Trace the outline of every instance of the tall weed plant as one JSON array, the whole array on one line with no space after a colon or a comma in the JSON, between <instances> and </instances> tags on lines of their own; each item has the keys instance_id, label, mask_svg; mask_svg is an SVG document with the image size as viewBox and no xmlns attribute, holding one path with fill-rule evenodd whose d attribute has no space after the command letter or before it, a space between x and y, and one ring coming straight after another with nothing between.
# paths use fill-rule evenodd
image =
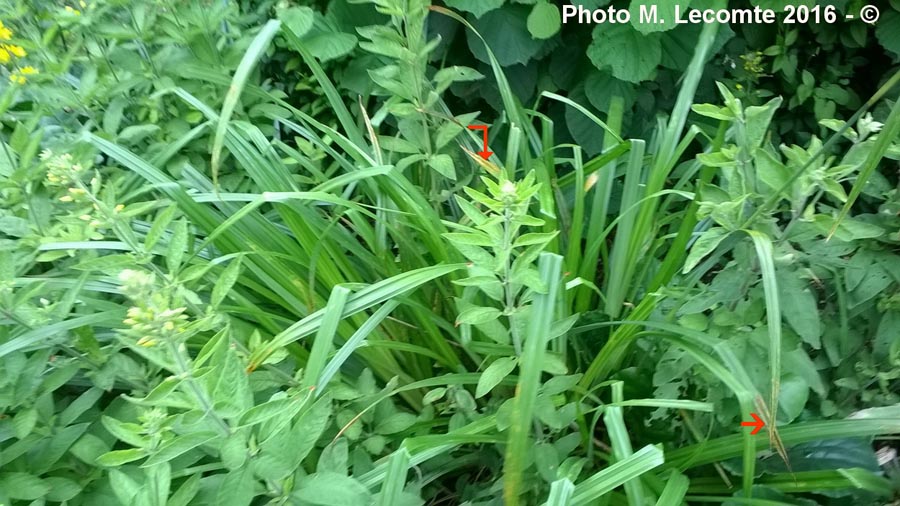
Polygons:
<instances>
[{"instance_id":1,"label":"tall weed plant","mask_svg":"<svg viewBox=\"0 0 900 506\"><path fill-rule=\"evenodd\" d=\"M649 140L624 136L628 97L613 92L601 116L568 95L546 91L532 108L522 104L489 37L459 13L423 0L332 2L330 12L284 2L251 7L228 3L7 5L2 34L11 57L0 98L3 151L0 166L0 502L14 504L254 505L591 504L888 504L897 489L897 472L881 466L871 441L900 433L898 410L897 191L885 163L900 154L900 107L886 100L899 76L891 79L849 120L824 119L831 136L801 145L773 145L772 125L782 101L750 106L720 83L721 104L693 103L721 29L711 24L699 32L673 108L661 115ZM479 44L487 69L433 65L440 43L427 24L455 23ZM564 107L602 131L600 150L560 142L548 107ZM447 90L464 83L488 83L498 92L500 113L454 110ZM352 52L365 61L365 97L330 78L334 61ZM349 35L332 21L352 10L371 23ZM483 160L472 124L488 125L493 155ZM761 415L768 437L739 425Z\"/></svg>"}]
</instances>

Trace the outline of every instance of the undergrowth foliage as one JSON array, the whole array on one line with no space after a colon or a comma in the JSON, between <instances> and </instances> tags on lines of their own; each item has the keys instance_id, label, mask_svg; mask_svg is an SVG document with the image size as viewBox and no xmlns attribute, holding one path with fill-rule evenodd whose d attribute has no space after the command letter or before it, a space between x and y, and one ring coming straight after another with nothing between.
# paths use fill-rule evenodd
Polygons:
<instances>
[{"instance_id":1,"label":"undergrowth foliage","mask_svg":"<svg viewBox=\"0 0 900 506\"><path fill-rule=\"evenodd\" d=\"M270 505L676 505L702 503L765 505L893 504L900 480L894 441L900 430L900 260L900 201L896 171L900 150L899 73L887 75L866 101L809 91L835 75L801 76L794 96L776 97L764 88L766 68L793 84L794 29L763 55L750 55L737 82L714 71L713 57L733 35L728 27L617 34L597 29L587 50L598 69L635 85L598 87L545 85L563 76L548 74L531 104L490 19L523 26L527 62L558 36L551 2L444 2L468 15L422 0L329 1L325 2L163 2L2 3L0 131L0 504ZM662 60L629 79L600 44L635 40L634 50L675 37L691 41L676 95L653 124L634 129L635 91ZM453 26L478 57L477 68L438 63L451 50L438 35ZM783 117L805 103L813 93L819 130L786 138ZM466 127L486 124L494 156L481 159L481 137ZM473 87L484 91L494 107L477 112L478 100L459 100ZM739 424L755 414L767 425L758 436ZM695 103L705 87L719 90L715 103ZM877 43L890 49L895 40L878 28Z\"/></svg>"}]
</instances>

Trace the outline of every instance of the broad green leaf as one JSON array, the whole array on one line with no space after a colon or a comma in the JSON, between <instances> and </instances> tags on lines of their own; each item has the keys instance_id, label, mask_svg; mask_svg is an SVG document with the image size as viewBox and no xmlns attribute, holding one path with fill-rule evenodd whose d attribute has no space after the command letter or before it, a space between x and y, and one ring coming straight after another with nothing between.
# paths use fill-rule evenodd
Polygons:
<instances>
[{"instance_id":1,"label":"broad green leaf","mask_svg":"<svg viewBox=\"0 0 900 506\"><path fill-rule=\"evenodd\" d=\"M339 58L348 54L356 47L358 40L353 34L328 31L322 31L317 33L311 33L306 36L303 41L311 54L318 59L323 62Z\"/></svg>"},{"instance_id":2,"label":"broad green leaf","mask_svg":"<svg viewBox=\"0 0 900 506\"><path fill-rule=\"evenodd\" d=\"M815 349L819 349L821 345L821 324L818 309L817 299L811 288L810 283L799 277L796 271L779 271L779 280L780 300L782 305L784 318L793 329L804 341Z\"/></svg>"},{"instance_id":3,"label":"broad green leaf","mask_svg":"<svg viewBox=\"0 0 900 506\"><path fill-rule=\"evenodd\" d=\"M291 432L289 454L295 467L303 462L323 433L328 424L331 414L331 399L327 394L316 402L308 411L304 412L294 425Z\"/></svg>"},{"instance_id":4,"label":"broad green leaf","mask_svg":"<svg viewBox=\"0 0 900 506\"><path fill-rule=\"evenodd\" d=\"M344 437L339 437L334 440L324 448L317 461L316 468L317 472L332 472L344 475L348 475L349 447L348 438Z\"/></svg>"},{"instance_id":5,"label":"broad green leaf","mask_svg":"<svg viewBox=\"0 0 900 506\"><path fill-rule=\"evenodd\" d=\"M142 435L143 431L143 427L139 424L123 422L109 416L103 415L101 418L101 423L107 431L118 439L133 446L140 447L148 446L148 439Z\"/></svg>"},{"instance_id":6,"label":"broad green leaf","mask_svg":"<svg viewBox=\"0 0 900 506\"><path fill-rule=\"evenodd\" d=\"M658 33L642 34L627 24L602 24L595 27L593 33L593 40L587 50L587 54L594 66L601 70L609 69L614 77L629 82L636 83L653 78L662 56L662 52Z\"/></svg>"},{"instance_id":7,"label":"broad green leaf","mask_svg":"<svg viewBox=\"0 0 900 506\"><path fill-rule=\"evenodd\" d=\"M154 453L153 453L141 467L150 467L154 465L169 461L185 453L211 441L218 436L213 432L200 431L176 436L171 440L163 445Z\"/></svg>"},{"instance_id":8,"label":"broad green leaf","mask_svg":"<svg viewBox=\"0 0 900 506\"><path fill-rule=\"evenodd\" d=\"M456 172L453 160L448 154L438 154L430 157L427 161L428 165L443 176L453 181L456 181Z\"/></svg>"},{"instance_id":9,"label":"broad green leaf","mask_svg":"<svg viewBox=\"0 0 900 506\"><path fill-rule=\"evenodd\" d=\"M307 397L299 398L284 398L271 400L261 404L254 406L245 412L239 419L238 426L246 426L258 424L277 416L285 415L299 405L302 405L304 401Z\"/></svg>"},{"instance_id":10,"label":"broad green leaf","mask_svg":"<svg viewBox=\"0 0 900 506\"><path fill-rule=\"evenodd\" d=\"M188 229L188 223L186 219L181 219L174 225L174 230L167 249L166 258L166 264L170 272L174 272L178 271L188 247L189 234Z\"/></svg>"},{"instance_id":11,"label":"broad green leaf","mask_svg":"<svg viewBox=\"0 0 900 506\"><path fill-rule=\"evenodd\" d=\"M142 486L133 479L123 472L116 469L111 469L109 473L109 482L116 496L119 500L121 504L141 504L146 501L146 497L143 493Z\"/></svg>"},{"instance_id":12,"label":"broad green leaf","mask_svg":"<svg viewBox=\"0 0 900 506\"><path fill-rule=\"evenodd\" d=\"M475 397L478 398L482 397L488 393L513 371L518 361L515 357L502 357L492 362L481 375L477 384Z\"/></svg>"},{"instance_id":13,"label":"broad green leaf","mask_svg":"<svg viewBox=\"0 0 900 506\"><path fill-rule=\"evenodd\" d=\"M241 268L241 257L238 257L230 262L216 281L210 299L210 304L214 307L218 306L226 297L238 278Z\"/></svg>"},{"instance_id":14,"label":"broad green leaf","mask_svg":"<svg viewBox=\"0 0 900 506\"><path fill-rule=\"evenodd\" d=\"M882 14L877 23L875 30L875 34L880 44L886 49L892 52L896 56L900 56L900 14L896 10L882 9Z\"/></svg>"},{"instance_id":15,"label":"broad green leaf","mask_svg":"<svg viewBox=\"0 0 900 506\"><path fill-rule=\"evenodd\" d=\"M368 489L355 479L333 472L318 472L299 481L293 497L305 504L320 506L371 506L373 498Z\"/></svg>"},{"instance_id":16,"label":"broad green leaf","mask_svg":"<svg viewBox=\"0 0 900 506\"><path fill-rule=\"evenodd\" d=\"M468 324L472 325L483 324L495 320L501 315L501 311L495 308L487 307L475 306L465 310L458 315L456 322L457 325L464 324Z\"/></svg>"},{"instance_id":17,"label":"broad green leaf","mask_svg":"<svg viewBox=\"0 0 900 506\"><path fill-rule=\"evenodd\" d=\"M809 396L810 388L804 379L797 375L793 374L786 374L781 383L781 392L779 398L780 408L785 415L785 421L788 422L792 421L798 417L805 407Z\"/></svg>"},{"instance_id":18,"label":"broad green leaf","mask_svg":"<svg viewBox=\"0 0 900 506\"><path fill-rule=\"evenodd\" d=\"M527 19L527 27L532 36L537 39L547 39L559 32L561 25L561 15L558 7L546 0L539 0L534 6Z\"/></svg>"},{"instance_id":19,"label":"broad green leaf","mask_svg":"<svg viewBox=\"0 0 900 506\"><path fill-rule=\"evenodd\" d=\"M33 430L38 419L38 412L34 407L30 407L21 410L14 415L12 423L16 439L22 439L29 435Z\"/></svg>"},{"instance_id":20,"label":"broad green leaf","mask_svg":"<svg viewBox=\"0 0 900 506\"><path fill-rule=\"evenodd\" d=\"M484 39L483 43L475 33L467 32L467 38L469 49L478 60L490 64L490 59L484 47L484 43L492 50L499 64L504 67L517 64L525 64L535 56L543 45L543 41L534 39L526 26L529 10L528 6L514 5L505 5L504 7L489 11L477 19L471 20L473 26ZM474 0L480 3L483 0Z\"/></svg>"},{"instance_id":21,"label":"broad green leaf","mask_svg":"<svg viewBox=\"0 0 900 506\"><path fill-rule=\"evenodd\" d=\"M477 233L447 233L443 234L446 239L453 243L458 244L478 246L493 247L495 244L493 240L486 234L479 232Z\"/></svg>"},{"instance_id":22,"label":"broad green leaf","mask_svg":"<svg viewBox=\"0 0 900 506\"><path fill-rule=\"evenodd\" d=\"M701 235L692 247L684 265L683 272L687 273L694 269L701 260L714 251L723 240L727 238L730 234L726 229L719 227L713 227L702 233Z\"/></svg>"},{"instance_id":23,"label":"broad green leaf","mask_svg":"<svg viewBox=\"0 0 900 506\"><path fill-rule=\"evenodd\" d=\"M302 37L312 28L315 17L315 13L312 8L305 6L296 6L278 11L278 17L286 29L290 30L296 37Z\"/></svg>"},{"instance_id":24,"label":"broad green leaf","mask_svg":"<svg viewBox=\"0 0 900 506\"><path fill-rule=\"evenodd\" d=\"M702 116L725 121L731 121L735 119L734 113L730 109L711 104L694 104L691 108L694 112Z\"/></svg>"},{"instance_id":25,"label":"broad green leaf","mask_svg":"<svg viewBox=\"0 0 900 506\"><path fill-rule=\"evenodd\" d=\"M133 448L131 449L110 451L98 457L96 463L102 466L111 467L117 467L129 462L132 462L143 458L147 456L147 451L141 448Z\"/></svg>"},{"instance_id":26,"label":"broad green leaf","mask_svg":"<svg viewBox=\"0 0 900 506\"><path fill-rule=\"evenodd\" d=\"M375 428L376 433L384 435L389 435L404 431L413 425L416 421L416 416L409 413L399 412L401 413L395 413L380 421Z\"/></svg>"},{"instance_id":27,"label":"broad green leaf","mask_svg":"<svg viewBox=\"0 0 900 506\"><path fill-rule=\"evenodd\" d=\"M50 487L48 483L40 478L31 474L24 472L4 472L0 474L0 490L12 499L23 500L35 500L40 498L50 492Z\"/></svg>"},{"instance_id":28,"label":"broad green leaf","mask_svg":"<svg viewBox=\"0 0 900 506\"><path fill-rule=\"evenodd\" d=\"M249 466L231 471L225 476L218 491L216 504L226 506L249 506L255 495L255 483L254 474Z\"/></svg>"},{"instance_id":29,"label":"broad green leaf","mask_svg":"<svg viewBox=\"0 0 900 506\"><path fill-rule=\"evenodd\" d=\"M676 27L676 5L680 6L680 15L683 17L688 12L689 0L660 0L656 1L636 0L632 0L629 7L630 19L630 24L637 30L642 33L647 33L665 31L670 30Z\"/></svg>"},{"instance_id":30,"label":"broad green leaf","mask_svg":"<svg viewBox=\"0 0 900 506\"><path fill-rule=\"evenodd\" d=\"M70 501L79 495L83 490L82 486L77 482L71 479L57 476L44 477L44 482L51 488L46 495L46 500L54 502L59 502Z\"/></svg>"},{"instance_id":31,"label":"broad green leaf","mask_svg":"<svg viewBox=\"0 0 900 506\"><path fill-rule=\"evenodd\" d=\"M166 506L188 506L199 490L202 474L198 473L190 476L174 493L167 501Z\"/></svg>"},{"instance_id":32,"label":"broad green leaf","mask_svg":"<svg viewBox=\"0 0 900 506\"><path fill-rule=\"evenodd\" d=\"M486 13L502 6L506 0L446 0L445 2L449 7L453 9L472 13L477 17L481 17Z\"/></svg>"}]
</instances>

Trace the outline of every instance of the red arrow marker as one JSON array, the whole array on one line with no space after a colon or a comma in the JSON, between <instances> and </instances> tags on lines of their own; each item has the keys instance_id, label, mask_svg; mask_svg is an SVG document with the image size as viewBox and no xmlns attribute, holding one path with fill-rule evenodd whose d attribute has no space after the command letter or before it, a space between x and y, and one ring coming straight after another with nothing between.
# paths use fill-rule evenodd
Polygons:
<instances>
[{"instance_id":1,"label":"red arrow marker","mask_svg":"<svg viewBox=\"0 0 900 506\"><path fill-rule=\"evenodd\" d=\"M759 418L756 413L751 413L751 415L755 421L753 422L741 422L741 426L755 427L750 434L755 436L765 425L762 419Z\"/></svg>"},{"instance_id":2,"label":"red arrow marker","mask_svg":"<svg viewBox=\"0 0 900 506\"><path fill-rule=\"evenodd\" d=\"M486 160L494 153L488 150L488 125L469 125L468 128L474 130L483 130L483 150L477 153Z\"/></svg>"}]
</instances>

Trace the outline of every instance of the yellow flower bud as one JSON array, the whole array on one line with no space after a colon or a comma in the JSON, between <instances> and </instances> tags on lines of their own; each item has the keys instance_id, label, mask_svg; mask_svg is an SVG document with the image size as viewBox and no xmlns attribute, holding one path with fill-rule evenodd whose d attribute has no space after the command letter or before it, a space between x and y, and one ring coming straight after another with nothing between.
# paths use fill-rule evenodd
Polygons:
<instances>
[{"instance_id":1,"label":"yellow flower bud","mask_svg":"<svg viewBox=\"0 0 900 506\"><path fill-rule=\"evenodd\" d=\"M26 57L27 53L21 46L13 45L4 45L4 49L8 51L14 55L19 58ZM26 69L23 69L23 73L24 71ZM28 68L30 67L25 67Z\"/></svg>"}]
</instances>

